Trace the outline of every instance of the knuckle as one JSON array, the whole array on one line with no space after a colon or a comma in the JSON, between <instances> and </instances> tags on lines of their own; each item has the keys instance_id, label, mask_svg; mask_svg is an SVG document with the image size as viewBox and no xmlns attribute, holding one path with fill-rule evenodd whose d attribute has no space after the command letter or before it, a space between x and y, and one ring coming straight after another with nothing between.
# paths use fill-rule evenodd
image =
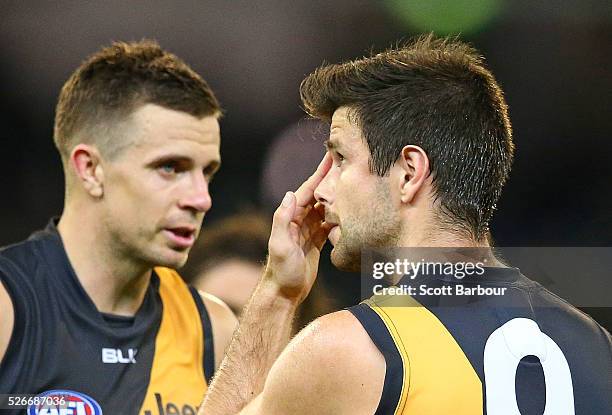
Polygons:
<instances>
[{"instance_id":1,"label":"knuckle","mask_svg":"<svg viewBox=\"0 0 612 415\"><path fill-rule=\"evenodd\" d=\"M276 238L271 238L268 245L269 253L271 257L277 258L281 257L285 257L287 252L287 248L286 244Z\"/></svg>"}]
</instances>

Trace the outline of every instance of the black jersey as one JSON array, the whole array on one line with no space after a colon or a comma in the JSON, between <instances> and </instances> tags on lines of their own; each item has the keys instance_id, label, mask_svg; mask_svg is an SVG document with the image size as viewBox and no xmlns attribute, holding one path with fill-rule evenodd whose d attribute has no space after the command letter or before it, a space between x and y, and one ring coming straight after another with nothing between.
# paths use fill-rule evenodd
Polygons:
<instances>
[{"instance_id":1,"label":"black jersey","mask_svg":"<svg viewBox=\"0 0 612 415\"><path fill-rule=\"evenodd\" d=\"M515 268L488 268L483 278L459 280L433 276L427 279L426 290L419 290L422 284L407 282L417 290L410 296L398 289L395 295L376 296L350 309L366 330L385 358L387 366L382 396L376 415L390 414L521 415L597 415L612 414L612 341L609 333L588 316L526 277ZM401 281L396 288L406 287Z\"/></svg>"},{"instance_id":2,"label":"black jersey","mask_svg":"<svg viewBox=\"0 0 612 415\"><path fill-rule=\"evenodd\" d=\"M14 330L6 353L0 365L0 394L44 394L50 391L71 401L69 405L73 414L117 414L134 415L195 414L214 370L214 360L211 325L206 309L197 291L187 286L174 270L155 267L141 307L132 318L100 313L81 285L68 259L59 234L52 222L45 230L34 234L24 242L0 250L0 278L12 300L15 312ZM28 414L37 412L32 408Z\"/></svg>"}]
</instances>

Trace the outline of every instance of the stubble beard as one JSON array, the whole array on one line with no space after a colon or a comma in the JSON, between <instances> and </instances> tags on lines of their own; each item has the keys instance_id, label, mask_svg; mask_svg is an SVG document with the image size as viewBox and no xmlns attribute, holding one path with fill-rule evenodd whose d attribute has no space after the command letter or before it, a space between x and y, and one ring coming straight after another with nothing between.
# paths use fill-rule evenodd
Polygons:
<instances>
[{"instance_id":1,"label":"stubble beard","mask_svg":"<svg viewBox=\"0 0 612 415\"><path fill-rule=\"evenodd\" d=\"M171 252L175 251L167 245L161 230L145 229L133 229L130 231L129 232L122 228L118 229L112 229L111 236L115 253L120 252L122 257L126 260L133 262L135 266L145 268L153 268L158 266L176 269L180 268L186 263L190 249L182 252Z\"/></svg>"},{"instance_id":2,"label":"stubble beard","mask_svg":"<svg viewBox=\"0 0 612 415\"><path fill-rule=\"evenodd\" d=\"M340 236L331 253L331 261L339 270L350 272L360 272L362 250L367 247L377 248L390 247L396 247L401 234L401 222L398 215L393 206L391 196L387 187L382 184L377 189L376 203L363 207L360 214L348 216L342 220Z\"/></svg>"}]
</instances>

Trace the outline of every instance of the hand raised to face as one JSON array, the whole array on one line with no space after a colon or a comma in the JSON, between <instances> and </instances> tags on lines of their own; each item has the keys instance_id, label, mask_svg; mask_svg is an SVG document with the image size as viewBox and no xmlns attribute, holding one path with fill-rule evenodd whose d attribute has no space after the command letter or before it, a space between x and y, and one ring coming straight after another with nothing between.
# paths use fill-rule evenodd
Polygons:
<instances>
[{"instance_id":1,"label":"hand raised to face","mask_svg":"<svg viewBox=\"0 0 612 415\"><path fill-rule=\"evenodd\" d=\"M321 250L327 238L330 228L325 224L323 207L316 203L314 195L315 189L327 174L332 164L331 156L327 152L314 173L299 187L295 193L288 192L275 212L269 244L269 257L264 277L277 285L282 295L299 303L307 296L316 277Z\"/></svg>"}]
</instances>

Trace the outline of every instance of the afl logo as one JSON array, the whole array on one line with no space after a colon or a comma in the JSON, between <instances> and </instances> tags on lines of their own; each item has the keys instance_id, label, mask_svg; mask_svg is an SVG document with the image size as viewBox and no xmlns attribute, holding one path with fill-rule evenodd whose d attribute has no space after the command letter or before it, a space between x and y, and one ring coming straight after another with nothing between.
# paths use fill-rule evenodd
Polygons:
<instances>
[{"instance_id":1,"label":"afl logo","mask_svg":"<svg viewBox=\"0 0 612 415\"><path fill-rule=\"evenodd\" d=\"M27 415L103 415L100 405L92 398L85 394L68 390L50 390L40 394L34 399L35 403L29 406L27 410Z\"/></svg>"}]
</instances>

